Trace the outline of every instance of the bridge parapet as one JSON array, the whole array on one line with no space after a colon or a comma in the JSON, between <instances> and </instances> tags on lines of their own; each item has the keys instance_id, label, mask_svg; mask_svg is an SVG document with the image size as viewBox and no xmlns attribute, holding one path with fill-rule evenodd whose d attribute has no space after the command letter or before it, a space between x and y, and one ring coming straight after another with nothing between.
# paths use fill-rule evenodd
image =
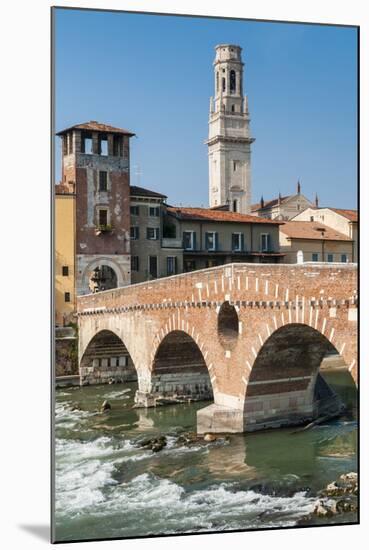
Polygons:
<instances>
[{"instance_id":1,"label":"bridge parapet","mask_svg":"<svg viewBox=\"0 0 369 550\"><path fill-rule=\"evenodd\" d=\"M318 305L329 303L336 305L357 305L357 264L328 264L324 263L304 264L252 264L236 263L155 280L88 295L79 296L77 300L77 310L79 314L103 311L116 307L123 307L125 311L160 305L168 308L188 306L192 304L229 301L246 301L242 298L248 297L248 302L263 302L263 306L285 305L304 299Z\"/></svg>"}]
</instances>

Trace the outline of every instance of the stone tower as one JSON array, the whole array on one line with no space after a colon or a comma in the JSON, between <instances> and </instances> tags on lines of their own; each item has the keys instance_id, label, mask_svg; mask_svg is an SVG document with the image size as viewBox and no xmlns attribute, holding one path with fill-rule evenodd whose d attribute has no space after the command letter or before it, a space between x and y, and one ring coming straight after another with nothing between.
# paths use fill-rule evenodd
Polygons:
<instances>
[{"instance_id":1,"label":"stone tower","mask_svg":"<svg viewBox=\"0 0 369 550\"><path fill-rule=\"evenodd\" d=\"M243 63L241 57L241 46L226 44L215 46L216 54L214 62L215 94L210 100L209 131L208 143L209 166L209 199L210 207L221 207L226 205L229 210L244 213L250 213L251 193L251 144L254 140L250 135L249 125L250 121L247 99L243 94Z\"/></svg>"},{"instance_id":2,"label":"stone tower","mask_svg":"<svg viewBox=\"0 0 369 550\"><path fill-rule=\"evenodd\" d=\"M78 295L123 286L130 284L130 199L129 140L134 134L126 130L93 121L85 123L76 125L61 131L57 134L62 138L62 181L57 187L60 192L74 195L76 207L75 228L69 228L75 232L75 286Z\"/></svg>"}]
</instances>

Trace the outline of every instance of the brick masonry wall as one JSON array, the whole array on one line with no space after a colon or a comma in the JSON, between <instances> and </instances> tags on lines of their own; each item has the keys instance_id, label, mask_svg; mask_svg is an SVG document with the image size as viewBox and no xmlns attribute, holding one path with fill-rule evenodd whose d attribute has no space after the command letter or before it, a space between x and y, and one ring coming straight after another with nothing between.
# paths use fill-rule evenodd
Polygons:
<instances>
[{"instance_id":1,"label":"brick masonry wall","mask_svg":"<svg viewBox=\"0 0 369 550\"><path fill-rule=\"evenodd\" d=\"M323 342L330 342L341 355L353 378L357 382L357 271L355 266L340 264L310 264L294 265L272 264L233 264L122 288L78 298L80 337L79 353L82 357L92 337L102 329L110 330L121 338L128 350L137 371L140 392L152 392L152 379L155 356L165 336L175 330L183 330L195 341L203 356L209 373L216 405L244 411L255 361L266 341L280 328L291 324L305 325L323 336ZM235 306L239 320L238 338L233 349L226 349L219 339L217 321L220 307L226 301ZM306 388L306 381L298 379L271 386L268 391L298 392ZM294 377L307 376L312 373L293 366Z\"/></svg>"}]
</instances>

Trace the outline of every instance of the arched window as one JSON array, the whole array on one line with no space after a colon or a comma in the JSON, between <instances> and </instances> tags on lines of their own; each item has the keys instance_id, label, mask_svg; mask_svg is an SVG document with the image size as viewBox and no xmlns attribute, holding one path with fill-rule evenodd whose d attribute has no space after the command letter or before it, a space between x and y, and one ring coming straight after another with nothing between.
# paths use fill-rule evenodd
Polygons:
<instances>
[{"instance_id":1,"label":"arched window","mask_svg":"<svg viewBox=\"0 0 369 550\"><path fill-rule=\"evenodd\" d=\"M236 72L233 70L231 70L230 73L230 92L233 93L236 91Z\"/></svg>"},{"instance_id":2,"label":"arched window","mask_svg":"<svg viewBox=\"0 0 369 550\"><path fill-rule=\"evenodd\" d=\"M235 112L235 106L233 103L231 106L231 112Z\"/></svg>"},{"instance_id":3,"label":"arched window","mask_svg":"<svg viewBox=\"0 0 369 550\"><path fill-rule=\"evenodd\" d=\"M225 92L226 88L226 80L224 76L222 79L222 91Z\"/></svg>"}]
</instances>

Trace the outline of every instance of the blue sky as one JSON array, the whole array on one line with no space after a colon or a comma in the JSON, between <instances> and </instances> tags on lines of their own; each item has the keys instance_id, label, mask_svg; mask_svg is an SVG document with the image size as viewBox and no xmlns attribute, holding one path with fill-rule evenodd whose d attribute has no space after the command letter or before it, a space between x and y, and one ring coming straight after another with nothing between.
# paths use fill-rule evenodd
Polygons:
<instances>
[{"instance_id":1,"label":"blue sky","mask_svg":"<svg viewBox=\"0 0 369 550\"><path fill-rule=\"evenodd\" d=\"M208 206L208 171L207 148L204 142L207 137L209 98L213 93L213 72L214 46L219 43L237 43L243 48L244 74L244 90L249 99L252 135L256 140L252 147L252 195L255 202L263 195L265 199L295 192L297 179L301 180L302 192L311 200L318 191L320 204L344 208L356 208L357 182L357 40L354 28L183 17L57 9L55 26L56 130L90 120L96 120L129 129L138 135L131 142L131 183L166 193L171 204ZM56 179L60 179L60 142L56 139Z\"/></svg>"}]
</instances>

